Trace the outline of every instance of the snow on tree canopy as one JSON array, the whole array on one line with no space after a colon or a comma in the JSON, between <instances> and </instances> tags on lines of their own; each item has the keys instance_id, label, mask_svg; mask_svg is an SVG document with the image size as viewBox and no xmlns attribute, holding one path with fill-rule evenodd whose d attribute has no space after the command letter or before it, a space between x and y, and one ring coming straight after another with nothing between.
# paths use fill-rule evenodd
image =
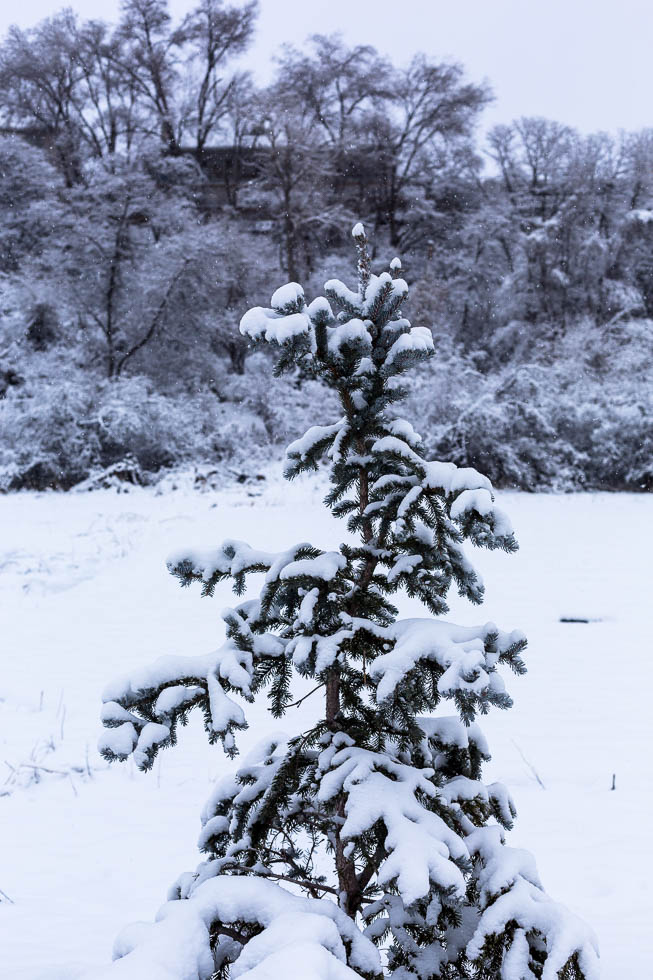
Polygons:
<instances>
[{"instance_id":1,"label":"snow on tree canopy","mask_svg":"<svg viewBox=\"0 0 653 980\"><path fill-rule=\"evenodd\" d=\"M192 710L200 709L209 741L221 740L228 755L237 754L237 733L247 725L247 702L266 695L273 718L301 700L314 704L313 722L307 730L266 736L239 766L219 778L202 814L199 867L178 877L155 923L128 928L117 941L115 965L95 976L179 980L297 976L304 980L379 979L596 980L599 958L591 931L544 892L532 856L504 842L517 811L506 786L482 778L490 750L475 717L512 704L505 685L506 670L523 674L524 635L488 624L466 628L443 620L450 588L478 604L484 588L465 547L517 548L509 518L496 505L491 482L474 469L425 458L420 437L395 408L404 391L401 375L435 353L429 327L413 327L403 313L409 293L397 258L388 271L373 272L364 227L354 227L358 280L354 289L335 279L325 284L325 294L307 305L302 287L292 282L274 292L270 308L245 312L239 328L251 341L272 343L278 352L277 373L308 372L333 390L341 403L338 420L319 419L287 448L284 472L288 479L327 464L331 486L324 503L347 524L348 540L329 552L305 541L273 554L230 538L214 548L184 548L169 558L168 567L184 586L197 582L208 597L227 579L240 597L254 574L259 587L222 612L226 641L214 654L162 657L149 667L137 667L104 690L102 750L109 760L133 756L139 767L148 769L159 751L173 744ZM421 602L429 616L398 620L392 597L400 591Z\"/></svg>"},{"instance_id":2,"label":"snow on tree canopy","mask_svg":"<svg viewBox=\"0 0 653 980\"><path fill-rule=\"evenodd\" d=\"M380 957L373 943L362 935L351 920L334 903L293 895L270 881L231 876L222 876L202 883L186 901L170 901L160 909L155 924L139 923L122 931L114 946L114 964L110 969L87 976L123 978L129 980L209 980L218 966L212 946L211 931L217 921L228 933L255 930L230 972L230 977L257 980L278 976L301 976L303 980L352 980L361 976L380 976ZM229 963L231 949L228 942L219 951Z\"/></svg>"},{"instance_id":3,"label":"snow on tree canopy","mask_svg":"<svg viewBox=\"0 0 653 980\"><path fill-rule=\"evenodd\" d=\"M253 340L264 340L275 343L280 346L291 341L304 341L312 347L313 343L313 330L311 321L309 316L303 313L280 314L273 310L262 308L254 308L243 317L240 324L241 333Z\"/></svg>"},{"instance_id":4,"label":"snow on tree canopy","mask_svg":"<svg viewBox=\"0 0 653 980\"><path fill-rule=\"evenodd\" d=\"M290 283L281 287L275 291L271 299L271 305L273 309L279 311L300 312L305 305L304 291L300 284L294 283Z\"/></svg>"},{"instance_id":5,"label":"snow on tree canopy","mask_svg":"<svg viewBox=\"0 0 653 980\"><path fill-rule=\"evenodd\" d=\"M422 662L434 665L440 674L436 683L439 693L446 697L467 698L472 703L496 702L502 707L506 697L503 682L496 672L497 664L502 660L514 660L525 644L525 637L517 630L508 635L499 631L491 622L482 627L463 627L431 619L409 619L396 621L385 633L392 642L392 649L376 659L370 669L371 676L377 682L377 698L382 701L391 696L405 679Z\"/></svg>"},{"instance_id":6,"label":"snow on tree canopy","mask_svg":"<svg viewBox=\"0 0 653 980\"><path fill-rule=\"evenodd\" d=\"M328 582L335 578L338 571L346 567L347 561L342 555L336 552L322 554L315 558L307 558L289 563L281 570L279 578L284 579L307 577L315 578Z\"/></svg>"}]
</instances>

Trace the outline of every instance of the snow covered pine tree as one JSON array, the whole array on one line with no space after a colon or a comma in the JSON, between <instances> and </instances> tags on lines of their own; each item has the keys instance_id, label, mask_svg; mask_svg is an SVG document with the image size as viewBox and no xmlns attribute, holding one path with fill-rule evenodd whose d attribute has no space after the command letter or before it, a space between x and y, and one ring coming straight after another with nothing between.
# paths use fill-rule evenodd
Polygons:
<instances>
[{"instance_id":1,"label":"snow covered pine tree","mask_svg":"<svg viewBox=\"0 0 653 980\"><path fill-rule=\"evenodd\" d=\"M344 416L331 424L315 426L288 448L285 475L291 479L329 457L331 487L325 501L335 515L348 518L349 540L330 553L305 542L273 555L231 539L210 553L185 551L170 558L169 569L185 585L198 581L207 596L227 577L241 596L249 572L266 576L259 596L223 613L228 639L211 655L164 659L111 685L104 696L102 753L110 760L133 756L138 767L149 769L158 750L175 742L178 726L199 706L210 742L220 738L228 756L236 754L235 735L247 722L235 695L249 701L266 686L273 717L284 715L294 671L315 683L325 709L309 732L265 739L238 770L220 781L204 809L199 846L208 859L176 882L154 925L129 927L117 941L111 976L158 980L297 978L303 980L470 978L511 980L597 978L598 958L591 930L543 892L532 857L503 843L516 811L504 786L482 782L481 767L490 754L474 716L511 704L498 668L505 665L520 675L525 638L493 626L460 627L436 618L399 619L391 599L400 589L422 601L433 618L447 612L446 596L451 584L475 604L482 600L483 586L461 547L464 538L482 547L512 551L517 547L508 519L495 505L490 483L476 471L425 459L415 430L392 410L402 395L401 374L434 352L430 330L411 327L400 311L408 292L397 258L381 276L372 275L365 231L360 223L352 231L358 255L358 290L330 280L323 296L306 305L302 288L293 282L274 293L270 309L252 308L241 320L240 331L253 341L267 341L279 347L278 373L300 364L338 392ZM455 716L433 715L448 700Z\"/></svg>"}]
</instances>

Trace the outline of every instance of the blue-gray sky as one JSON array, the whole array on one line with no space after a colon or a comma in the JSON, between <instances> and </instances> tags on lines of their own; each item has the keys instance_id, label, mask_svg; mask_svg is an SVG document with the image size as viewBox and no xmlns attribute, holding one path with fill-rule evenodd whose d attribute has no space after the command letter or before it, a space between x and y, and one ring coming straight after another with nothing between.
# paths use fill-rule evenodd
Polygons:
<instances>
[{"instance_id":1,"label":"blue-gray sky","mask_svg":"<svg viewBox=\"0 0 653 980\"><path fill-rule=\"evenodd\" d=\"M398 62L406 61L418 49L432 56L452 58L465 64L470 79L491 81L497 102L485 113L484 126L525 115L543 115L577 127L583 131L631 129L653 126L653 0L261 0L261 11L255 43L242 61L263 80L270 75L271 56L285 41L300 45L309 33L340 31L352 43L371 43ZM0 31L3 35L11 22L27 28L66 4L48 0L6 1L0 11ZM67 0L82 16L115 20L119 7L119 0ZM194 0L171 0L172 13L180 15L192 7Z\"/></svg>"}]
</instances>

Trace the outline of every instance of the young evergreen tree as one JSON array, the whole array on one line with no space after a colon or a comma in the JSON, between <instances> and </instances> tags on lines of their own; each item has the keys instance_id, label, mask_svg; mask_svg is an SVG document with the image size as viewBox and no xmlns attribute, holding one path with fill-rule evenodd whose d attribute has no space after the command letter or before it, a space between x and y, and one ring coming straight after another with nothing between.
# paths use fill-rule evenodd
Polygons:
<instances>
[{"instance_id":1,"label":"young evergreen tree","mask_svg":"<svg viewBox=\"0 0 653 980\"><path fill-rule=\"evenodd\" d=\"M381 276L372 274L366 236L360 223L352 231L358 255L358 288L352 291L336 279L325 284L326 295L306 305L302 288L293 282L274 292L270 309L252 308L239 325L244 336L278 346L278 373L303 367L336 391L342 406L341 419L312 427L287 449L286 478L316 469L324 455L330 460L330 488L325 502L335 516L346 518L349 536L337 551L327 552L305 542L273 555L232 539L206 554L187 550L170 558L169 568L184 586L197 581L208 597L225 578L241 596L249 573L265 574L260 595L224 612L227 641L214 655L163 659L111 685L104 696L102 753L110 760L133 756L137 766L148 770L160 748L172 744L193 708L201 709L210 742L220 739L228 756L236 754L235 733L247 726L242 704L267 688L271 714L280 718L291 701L293 674L312 680L324 706L311 730L265 739L236 772L220 780L204 810L199 845L207 860L178 879L155 925L128 929L118 940L111 976L168 980L291 977L303 980L474 978L478 980L592 980L598 976L598 958L591 930L544 893L531 855L504 844L516 811L505 787L482 781L482 765L490 756L475 715L511 705L499 667L523 673L524 636L492 625L461 627L441 620L450 586L474 603L482 601L483 585L463 549L463 542L511 552L517 547L509 521L497 507L489 481L476 471L425 459L412 425L395 415L403 373L434 353L430 329L412 326L400 311L409 293L397 258ZM393 598L400 590L422 601L430 617L398 620ZM440 714L447 701L455 714Z\"/></svg>"}]
</instances>

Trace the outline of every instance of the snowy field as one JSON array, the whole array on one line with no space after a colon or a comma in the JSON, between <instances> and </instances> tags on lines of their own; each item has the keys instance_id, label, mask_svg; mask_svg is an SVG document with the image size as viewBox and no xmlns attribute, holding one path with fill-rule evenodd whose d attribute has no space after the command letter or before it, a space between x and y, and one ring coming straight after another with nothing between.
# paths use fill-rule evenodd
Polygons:
<instances>
[{"instance_id":1,"label":"snowy field","mask_svg":"<svg viewBox=\"0 0 653 980\"><path fill-rule=\"evenodd\" d=\"M101 689L114 676L165 653L205 653L222 642L221 608L230 601L226 585L214 599L201 599L198 589L182 590L165 570L164 557L178 545L216 545L225 537L238 537L272 551L308 538L321 547L337 545L340 529L320 505L320 487L309 481L288 486L275 479L215 494L182 490L19 495L0 497L0 891L0 978L71 980L88 967L109 961L114 934L129 920L151 919L179 872L195 867L199 811L216 775L229 765L219 747L207 748L198 724L181 732L179 746L162 754L151 773L142 775L130 763L108 767L96 754ZM486 606L476 610L453 598L451 617L467 625L491 619L504 629L522 628L529 637L527 677L507 679L516 707L480 720L494 754L488 773L509 785L520 813L510 842L534 850L546 889L591 923L600 938L604 980L648 977L653 957L651 870L653 793L649 756L653 729L648 698L653 687L650 623L653 502L650 496L612 495L533 496L505 493L500 500L512 517L522 549L516 556L480 553L474 556L486 582ZM304 728L315 710L311 699L280 723L266 716L264 703L248 715L256 721L239 742L243 749L267 730ZM561 617L590 619L590 623L560 623ZM401 614L418 612L406 601Z\"/></svg>"}]
</instances>

